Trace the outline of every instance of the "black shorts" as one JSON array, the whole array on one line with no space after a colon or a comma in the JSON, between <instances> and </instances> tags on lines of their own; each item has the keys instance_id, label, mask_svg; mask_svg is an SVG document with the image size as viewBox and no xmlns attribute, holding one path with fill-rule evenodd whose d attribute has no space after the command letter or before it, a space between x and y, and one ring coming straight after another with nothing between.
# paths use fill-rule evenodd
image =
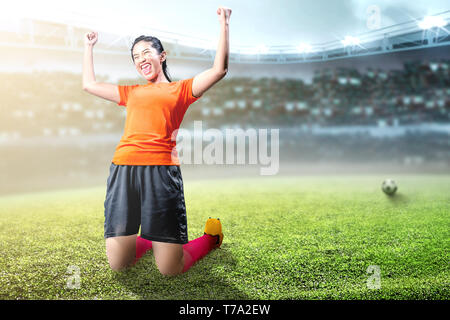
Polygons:
<instances>
[{"instance_id":1,"label":"black shorts","mask_svg":"<svg viewBox=\"0 0 450 320\"><path fill-rule=\"evenodd\" d=\"M105 213L104 238L137 234L141 226L141 237L150 240L164 242L184 244L188 242L186 212L181 171L179 165L118 165L111 163L110 172L107 182L106 198L104 203Z\"/></svg>"}]
</instances>

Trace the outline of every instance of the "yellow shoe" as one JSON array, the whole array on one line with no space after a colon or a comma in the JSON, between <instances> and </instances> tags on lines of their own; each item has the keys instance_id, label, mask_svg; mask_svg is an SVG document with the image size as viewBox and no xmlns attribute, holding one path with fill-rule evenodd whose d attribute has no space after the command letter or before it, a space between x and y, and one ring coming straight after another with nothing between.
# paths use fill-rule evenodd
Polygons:
<instances>
[{"instance_id":1,"label":"yellow shoe","mask_svg":"<svg viewBox=\"0 0 450 320\"><path fill-rule=\"evenodd\" d=\"M210 217L207 221L205 227L204 234L207 234L212 236L217 237L217 247L220 247L222 243L223 239L224 236L223 236L221 223L219 218L215 219L213 219Z\"/></svg>"}]
</instances>

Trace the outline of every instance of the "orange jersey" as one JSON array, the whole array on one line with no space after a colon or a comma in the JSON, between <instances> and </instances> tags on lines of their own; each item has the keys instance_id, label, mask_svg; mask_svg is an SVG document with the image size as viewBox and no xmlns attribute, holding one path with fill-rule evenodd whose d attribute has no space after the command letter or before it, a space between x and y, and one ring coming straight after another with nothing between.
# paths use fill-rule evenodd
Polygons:
<instances>
[{"instance_id":1,"label":"orange jersey","mask_svg":"<svg viewBox=\"0 0 450 320\"><path fill-rule=\"evenodd\" d=\"M201 97L194 97L192 93L192 86L193 78L167 83L163 83L140 85L118 86L121 100L118 104L127 108L127 113L124 133L116 149L112 162L117 165L179 165L178 155L176 149L176 132L182 121L187 108Z\"/></svg>"}]
</instances>

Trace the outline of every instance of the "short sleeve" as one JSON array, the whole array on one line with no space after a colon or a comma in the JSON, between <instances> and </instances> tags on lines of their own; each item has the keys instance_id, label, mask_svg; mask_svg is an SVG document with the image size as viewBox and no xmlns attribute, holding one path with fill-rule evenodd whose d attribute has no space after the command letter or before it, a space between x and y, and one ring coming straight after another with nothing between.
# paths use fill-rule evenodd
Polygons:
<instances>
[{"instance_id":1,"label":"short sleeve","mask_svg":"<svg viewBox=\"0 0 450 320\"><path fill-rule=\"evenodd\" d=\"M193 80L195 78L189 78L191 79L180 80L180 89L179 87L180 92L179 101L182 106L186 109L187 109L189 105L198 100L202 96L198 97L195 97L192 92L192 88Z\"/></svg>"},{"instance_id":2,"label":"short sleeve","mask_svg":"<svg viewBox=\"0 0 450 320\"><path fill-rule=\"evenodd\" d=\"M121 106L126 106L128 101L128 98L130 93L134 88L138 86L139 85L118 85L118 87L120 98L120 102L117 104Z\"/></svg>"}]
</instances>

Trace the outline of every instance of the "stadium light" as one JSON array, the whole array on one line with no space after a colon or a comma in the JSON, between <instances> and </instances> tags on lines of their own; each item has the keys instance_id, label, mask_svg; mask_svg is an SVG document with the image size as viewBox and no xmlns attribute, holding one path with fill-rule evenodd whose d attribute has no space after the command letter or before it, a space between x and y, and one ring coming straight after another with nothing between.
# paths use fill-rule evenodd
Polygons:
<instances>
[{"instance_id":1,"label":"stadium light","mask_svg":"<svg viewBox=\"0 0 450 320\"><path fill-rule=\"evenodd\" d=\"M348 36L346 36L343 41L342 39L341 42L344 46L352 46L359 45L360 43L360 39L356 37Z\"/></svg>"},{"instance_id":2,"label":"stadium light","mask_svg":"<svg viewBox=\"0 0 450 320\"><path fill-rule=\"evenodd\" d=\"M310 45L306 43L302 43L300 44L296 47L298 52L303 53L308 53L312 52L312 48L311 45Z\"/></svg>"},{"instance_id":3,"label":"stadium light","mask_svg":"<svg viewBox=\"0 0 450 320\"><path fill-rule=\"evenodd\" d=\"M418 25L421 29L426 30L436 27L441 28L447 25L447 23L442 17L430 16L426 16L423 20L418 23Z\"/></svg>"}]
</instances>

